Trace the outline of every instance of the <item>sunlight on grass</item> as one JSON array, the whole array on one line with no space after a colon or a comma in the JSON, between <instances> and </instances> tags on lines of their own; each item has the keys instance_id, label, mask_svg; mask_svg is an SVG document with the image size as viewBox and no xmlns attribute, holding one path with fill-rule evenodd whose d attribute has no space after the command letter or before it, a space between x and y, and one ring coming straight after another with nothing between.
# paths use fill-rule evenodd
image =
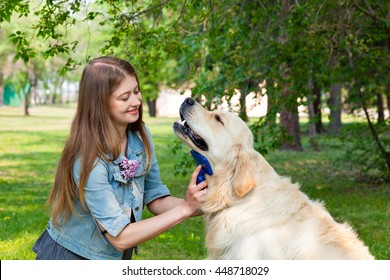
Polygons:
<instances>
[{"instance_id":1,"label":"sunlight on grass","mask_svg":"<svg viewBox=\"0 0 390 280\"><path fill-rule=\"evenodd\" d=\"M36 238L36 234L25 232L21 232L19 236L11 240L5 241L0 242L0 247L1 257L0 259L14 260L18 260L22 259L26 260L35 258L35 253L31 250L32 246L30 245L35 242Z\"/></svg>"},{"instance_id":2,"label":"sunlight on grass","mask_svg":"<svg viewBox=\"0 0 390 280\"><path fill-rule=\"evenodd\" d=\"M60 130L69 130L70 126L70 123L75 111L75 104L65 106L40 106L29 108L30 116L24 116L22 108L16 107L0 107L0 131L16 131L20 130L27 131L37 131Z\"/></svg>"}]
</instances>

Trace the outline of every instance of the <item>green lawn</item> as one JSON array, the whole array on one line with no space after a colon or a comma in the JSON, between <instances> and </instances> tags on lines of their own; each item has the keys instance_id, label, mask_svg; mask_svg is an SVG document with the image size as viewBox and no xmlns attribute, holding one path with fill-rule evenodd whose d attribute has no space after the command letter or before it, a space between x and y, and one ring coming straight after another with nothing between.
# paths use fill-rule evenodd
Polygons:
<instances>
[{"instance_id":1,"label":"green lawn","mask_svg":"<svg viewBox=\"0 0 390 280\"><path fill-rule=\"evenodd\" d=\"M59 156L68 133L75 105L60 107L31 107L31 117L23 117L21 108L0 107L0 259L32 259L36 256L31 250L33 243L45 227L49 216L49 211L44 205L50 189ZM304 153L276 151L265 156L279 174L290 176L294 182L300 182L303 191L313 198L324 201L331 214L339 221L348 221L355 229L368 246L377 259L390 259L390 185L369 183L357 181L358 170L352 168L345 154L346 143L337 138L322 137L318 140L322 146L321 152L315 152L310 148L307 137L303 136ZM203 259L207 256L204 244L204 230L202 218L193 218L150 241L140 245L140 253L134 259ZM179 161L178 156L172 153L173 141L175 137L172 130L173 119L165 118L151 119L146 117L146 122L151 130L156 147L162 178L174 195L183 197L190 177L174 176L173 165ZM151 215L145 210L145 217Z\"/></svg>"}]
</instances>

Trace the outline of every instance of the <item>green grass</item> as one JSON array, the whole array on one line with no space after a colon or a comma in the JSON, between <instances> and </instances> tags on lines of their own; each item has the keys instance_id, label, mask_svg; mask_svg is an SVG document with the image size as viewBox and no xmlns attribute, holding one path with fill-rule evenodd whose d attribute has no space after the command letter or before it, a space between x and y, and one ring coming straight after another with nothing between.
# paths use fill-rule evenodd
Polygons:
<instances>
[{"instance_id":1,"label":"green grass","mask_svg":"<svg viewBox=\"0 0 390 280\"><path fill-rule=\"evenodd\" d=\"M75 105L63 107L31 107L31 117L23 117L21 108L0 107L0 259L32 259L36 256L31 250L32 245L45 227L49 217L49 211L44 205L50 190L57 162L68 133ZM302 190L312 198L324 201L331 214L340 222L347 221L352 225L377 259L390 259L390 184L374 184L357 180L359 172L349 161L345 153L348 144L336 137L322 136L318 140L322 147L321 153L311 150L307 136L303 135L304 152L284 152L276 151L264 156L275 168L279 174L289 176L293 181L301 184ZM140 245L139 255L134 259L203 259L207 256L204 244L204 226L201 218L192 218L152 240ZM172 131L172 124L176 119L163 118L151 119L146 117L146 122L151 130L156 147L162 179L174 195L182 197L187 187L190 175L184 176L174 176L173 165L179 161L178 156L171 152L172 143L175 138ZM149 217L150 213L145 210L144 217Z\"/></svg>"}]
</instances>

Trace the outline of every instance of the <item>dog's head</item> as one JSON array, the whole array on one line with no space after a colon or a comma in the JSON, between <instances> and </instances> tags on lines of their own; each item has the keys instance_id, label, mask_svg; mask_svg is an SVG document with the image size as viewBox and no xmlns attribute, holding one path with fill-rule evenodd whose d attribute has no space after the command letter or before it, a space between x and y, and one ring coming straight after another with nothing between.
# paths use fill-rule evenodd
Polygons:
<instances>
[{"instance_id":1,"label":"dog's head","mask_svg":"<svg viewBox=\"0 0 390 280\"><path fill-rule=\"evenodd\" d=\"M218 111L206 111L201 105L191 98L186 98L180 108L181 123L177 122L174 125L174 130L179 139L187 145L207 158L214 165L224 159L229 152L237 145L253 146L253 138L251 133L244 121L234 114L230 112Z\"/></svg>"},{"instance_id":2,"label":"dog's head","mask_svg":"<svg viewBox=\"0 0 390 280\"><path fill-rule=\"evenodd\" d=\"M174 127L174 131L177 136L182 142L207 158L215 174L208 179L209 183L209 199L213 194L221 196L225 193L229 196L236 195L234 196L242 197L254 187L253 162L251 162L249 154L253 149L253 136L246 123L233 113L221 111L207 111L201 105L191 98L187 98L182 104L180 108L181 123L175 122ZM210 189L210 182L219 187L225 186L223 191Z\"/></svg>"}]
</instances>

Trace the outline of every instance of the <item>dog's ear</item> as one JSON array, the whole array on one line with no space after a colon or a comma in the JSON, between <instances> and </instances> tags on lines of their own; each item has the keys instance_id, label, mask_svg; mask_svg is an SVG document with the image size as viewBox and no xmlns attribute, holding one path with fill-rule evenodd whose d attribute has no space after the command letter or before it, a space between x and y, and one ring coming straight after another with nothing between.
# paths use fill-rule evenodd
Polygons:
<instances>
[{"instance_id":1,"label":"dog's ear","mask_svg":"<svg viewBox=\"0 0 390 280\"><path fill-rule=\"evenodd\" d=\"M254 176L254 164L253 159L251 159L249 151L241 145L235 145L235 156L231 158L230 165L232 176L231 181L233 188L235 192L238 197L243 197L254 188L256 183Z\"/></svg>"}]
</instances>

